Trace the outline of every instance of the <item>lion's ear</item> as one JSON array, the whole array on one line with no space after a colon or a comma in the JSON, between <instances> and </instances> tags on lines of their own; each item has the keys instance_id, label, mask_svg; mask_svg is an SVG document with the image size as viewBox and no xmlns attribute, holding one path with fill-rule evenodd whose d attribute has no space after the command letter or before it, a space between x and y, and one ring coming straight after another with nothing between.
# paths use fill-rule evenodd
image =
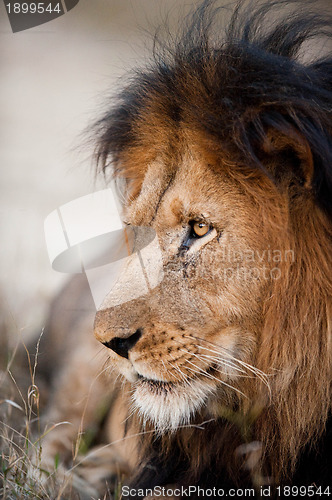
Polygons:
<instances>
[{"instance_id":1,"label":"lion's ear","mask_svg":"<svg viewBox=\"0 0 332 500\"><path fill-rule=\"evenodd\" d=\"M314 164L312 152L309 144L305 137L293 127L289 127L286 131L282 131L272 128L267 131L262 142L261 147L263 153L269 157L289 157L289 161L292 165L288 164L288 168L293 168L293 173L301 180L301 184L306 188L310 188L312 185L314 174ZM294 158L298 158L295 163ZM273 173L278 176L277 172ZM278 168L276 161L276 168Z\"/></svg>"}]
</instances>

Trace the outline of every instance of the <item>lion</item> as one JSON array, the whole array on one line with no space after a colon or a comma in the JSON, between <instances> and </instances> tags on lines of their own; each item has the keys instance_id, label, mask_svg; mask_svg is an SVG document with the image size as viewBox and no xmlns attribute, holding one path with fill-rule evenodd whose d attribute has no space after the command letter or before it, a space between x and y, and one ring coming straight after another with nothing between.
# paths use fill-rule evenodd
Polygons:
<instances>
[{"instance_id":1,"label":"lion","mask_svg":"<svg viewBox=\"0 0 332 500\"><path fill-rule=\"evenodd\" d=\"M331 245L332 231L332 59L328 56L302 63L299 54L303 43L318 35L329 36L330 19L307 10L284 15L280 21L267 21L283 4L298 6L296 1L259 4L249 12L238 3L222 41L214 32L214 20L218 10L209 2L204 2L193 15L182 36L171 47L163 45L147 68L136 72L111 109L96 125L97 140L96 159L107 178L114 177L122 189L123 215L126 227L151 227L157 235L163 262L163 279L143 296L115 305L107 295L93 320L93 307L82 303L82 284L74 279L53 309L53 327L65 354L47 417L52 422L68 420L74 425L55 428L43 441L47 456L70 456L74 435L104 420L104 446L88 455L85 479L97 483L116 472L124 475L123 497L153 497L155 487L179 489L193 488L191 498L202 496L194 488L228 489L237 487L272 488L270 495L284 496L280 488L296 485L321 491L330 486L331 465L332 259ZM66 297L70 297L72 309L80 309L79 319L60 312ZM100 349L107 358L103 375L96 376L101 370ZM59 333L59 313L63 323Z\"/></svg>"}]
</instances>

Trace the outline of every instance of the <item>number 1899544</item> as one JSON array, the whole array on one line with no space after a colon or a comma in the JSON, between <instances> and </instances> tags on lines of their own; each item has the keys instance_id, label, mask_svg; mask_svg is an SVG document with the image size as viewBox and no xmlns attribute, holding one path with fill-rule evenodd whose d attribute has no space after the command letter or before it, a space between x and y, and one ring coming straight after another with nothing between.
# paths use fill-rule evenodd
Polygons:
<instances>
[{"instance_id":1,"label":"number 1899544","mask_svg":"<svg viewBox=\"0 0 332 500\"><path fill-rule=\"evenodd\" d=\"M58 14L62 13L62 8L60 3L54 4L47 2L30 3L25 2L21 3L17 2L7 3L6 7L9 14L33 14L54 13L58 13Z\"/></svg>"},{"instance_id":2,"label":"number 1899544","mask_svg":"<svg viewBox=\"0 0 332 500\"><path fill-rule=\"evenodd\" d=\"M324 488L317 486L312 485L310 486L280 486L276 487L276 491L278 496L283 498L286 497L329 497L331 494L329 486Z\"/></svg>"}]
</instances>

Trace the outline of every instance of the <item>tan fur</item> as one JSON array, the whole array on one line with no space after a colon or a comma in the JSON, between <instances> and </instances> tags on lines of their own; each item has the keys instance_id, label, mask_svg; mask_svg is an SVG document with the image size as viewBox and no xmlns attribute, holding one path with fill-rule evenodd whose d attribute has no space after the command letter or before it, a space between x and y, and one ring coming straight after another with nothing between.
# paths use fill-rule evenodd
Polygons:
<instances>
[{"instance_id":1,"label":"tan fur","mask_svg":"<svg viewBox=\"0 0 332 500\"><path fill-rule=\"evenodd\" d=\"M175 139L170 131L171 150L163 151L164 130L154 134L154 141L160 145L160 154L147 163L146 172L139 169L133 178L130 162L127 173L126 166L131 154L139 164L146 156L135 149L127 153L121 162L122 175L130 179L135 187L131 193L126 211L126 220L134 225L151 225L157 231L165 265L163 282L147 296L123 305L97 312L95 333L98 340L106 342L115 337L126 337L138 328L143 328L143 336L130 352L128 361L110 352L110 364L125 375L128 367L146 377L176 383L180 393L189 389L178 379L202 379L207 391L206 402L192 417L195 422L224 416L225 407L250 418L254 408L259 409L252 423L253 436L263 444L259 472L271 475L275 484L292 474L300 449L322 433L330 406L331 356L331 258L329 251L330 224L315 203L307 186L291 188L286 177L278 189L264 174L251 172L224 157L201 136L189 133L188 128ZM199 219L202 214L211 222L220 235L195 252L183 276L183 262L176 255L189 220ZM259 377L248 370L240 375L230 368L227 374L213 373L219 382L202 373L209 365L208 359L199 356L214 346L229 349L234 357L257 368L267 376L268 386ZM188 439L193 468L198 467L197 460L204 462L204 443L189 430L178 429L177 438L184 450ZM310 153L297 137L279 137L274 143L274 150L288 146L298 148L298 156L302 157L303 171L310 175ZM261 271L265 266L266 278L244 280L242 276L229 280L222 278L224 269L236 270L237 266L243 267L247 273L256 268ZM229 248L235 253L253 250L255 257L253 262L236 257L225 263L221 251ZM280 251L283 257L281 262L271 262L269 258L259 258L267 249ZM225 460L233 465L230 449L234 449L234 443L227 443L227 433L224 437ZM163 438L166 453L171 440L166 432ZM149 128L142 127L142 137L149 137ZM276 267L277 280L269 274ZM150 441L148 434L145 438L147 449Z\"/></svg>"}]
</instances>

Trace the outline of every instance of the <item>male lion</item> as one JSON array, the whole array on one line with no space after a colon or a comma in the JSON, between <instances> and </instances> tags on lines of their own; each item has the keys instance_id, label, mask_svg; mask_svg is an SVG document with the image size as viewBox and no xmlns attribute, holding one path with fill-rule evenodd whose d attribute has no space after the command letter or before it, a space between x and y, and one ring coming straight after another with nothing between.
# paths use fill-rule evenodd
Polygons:
<instances>
[{"instance_id":1,"label":"male lion","mask_svg":"<svg viewBox=\"0 0 332 500\"><path fill-rule=\"evenodd\" d=\"M76 468L92 482L107 474L126 473L124 494L133 497L147 496L146 489L158 486L216 488L272 486L278 497L289 494L284 485L302 485L302 492L325 492L331 480L331 428L329 421L331 407L332 177L332 59L326 57L301 64L297 56L303 43L317 35L328 35L330 20L309 12L294 13L272 22L274 11L285 3L280 1L258 6L250 15L238 5L222 42L215 36L212 20L217 11L206 1L196 12L182 37L173 48L161 48L148 68L136 74L97 126L97 159L102 168L124 184L124 215L127 225L152 227L158 236L163 260L163 280L145 295L114 306L107 297L95 316L95 336L109 356L104 371L121 375L122 385L118 387L113 376L95 378L101 359L92 355L99 349L92 333L91 314L85 314L80 282L72 281L53 311L52 327L66 353L48 416L51 421L70 420L74 425L55 428L44 440L44 454L50 458L61 451L63 463L71 457L72 441L84 415L81 431L94 425L102 400L110 407L104 430L110 445L94 452ZM59 315L63 316L64 297L71 297L71 308L82 310L75 323L70 310L60 326ZM200 496L192 490L192 499Z\"/></svg>"}]
</instances>

